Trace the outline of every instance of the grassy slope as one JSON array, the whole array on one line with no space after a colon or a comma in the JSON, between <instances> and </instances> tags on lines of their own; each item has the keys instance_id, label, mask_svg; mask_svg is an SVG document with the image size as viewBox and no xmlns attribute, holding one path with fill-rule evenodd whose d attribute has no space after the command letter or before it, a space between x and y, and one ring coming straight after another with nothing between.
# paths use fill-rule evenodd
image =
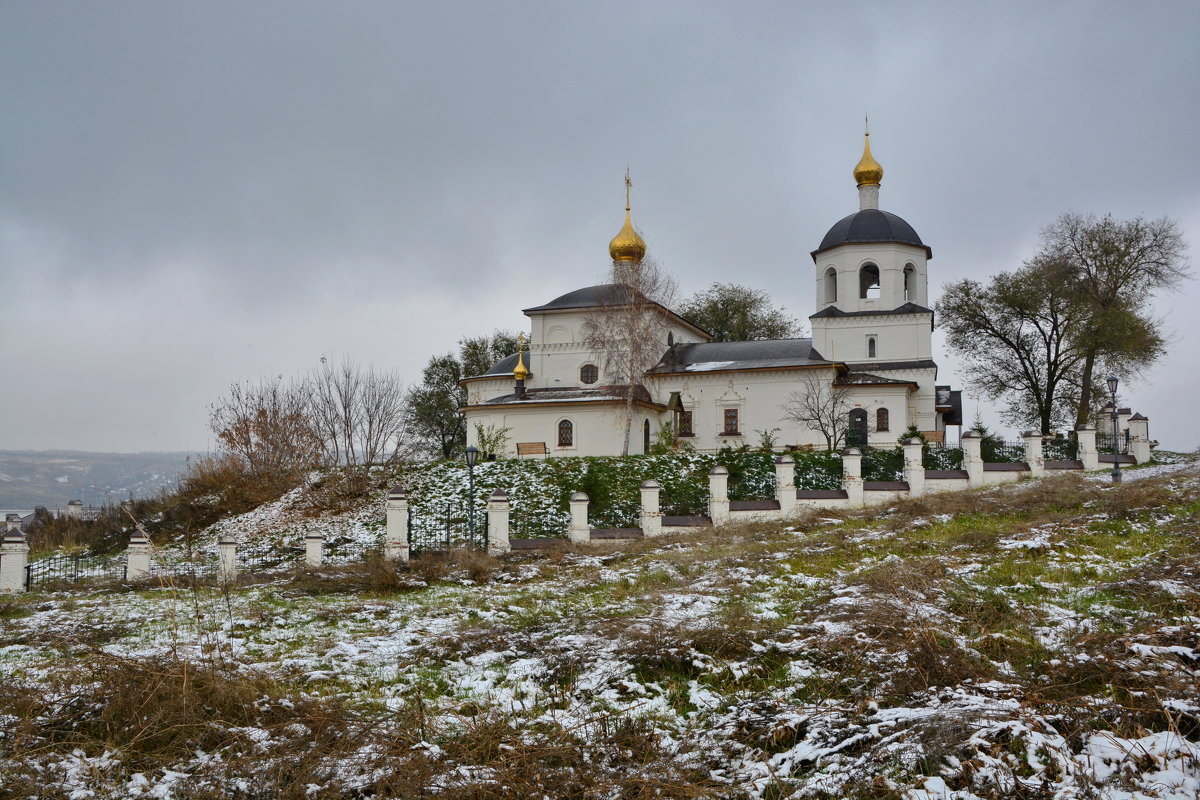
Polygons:
<instances>
[{"instance_id":1,"label":"grassy slope","mask_svg":"<svg viewBox=\"0 0 1200 800\"><path fill-rule=\"evenodd\" d=\"M1191 469L1114 488L1070 477L985 492L911 501L881 514L831 515L784 526L750 526L642 543L622 552L583 548L542 559L424 561L398 572L379 564L332 568L223 592L211 587L122 590L18 598L0 606L0 797L136 796L152 788L178 796L415 797L436 789L439 797L784 797L788 796L1029 797L1196 797L1200 754L1200 473Z\"/></svg>"}]
</instances>

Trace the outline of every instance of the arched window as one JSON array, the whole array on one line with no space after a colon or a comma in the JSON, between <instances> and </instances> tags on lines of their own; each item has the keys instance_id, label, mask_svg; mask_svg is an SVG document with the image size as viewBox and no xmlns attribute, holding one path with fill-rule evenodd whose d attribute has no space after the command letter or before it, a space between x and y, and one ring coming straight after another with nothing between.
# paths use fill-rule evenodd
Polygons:
<instances>
[{"instance_id":1,"label":"arched window","mask_svg":"<svg viewBox=\"0 0 1200 800\"><path fill-rule=\"evenodd\" d=\"M649 419L645 419L643 427L643 453L649 453L651 446L651 428Z\"/></svg>"},{"instance_id":2,"label":"arched window","mask_svg":"<svg viewBox=\"0 0 1200 800\"><path fill-rule=\"evenodd\" d=\"M573 423L569 420L561 420L558 425L558 447L573 447Z\"/></svg>"},{"instance_id":3,"label":"arched window","mask_svg":"<svg viewBox=\"0 0 1200 800\"><path fill-rule=\"evenodd\" d=\"M867 337L867 354L868 358L875 358L877 354L876 336L872 335Z\"/></svg>"},{"instance_id":4,"label":"arched window","mask_svg":"<svg viewBox=\"0 0 1200 800\"><path fill-rule=\"evenodd\" d=\"M826 271L824 279L825 285L825 303L833 303L837 302L837 273L835 268L831 267Z\"/></svg>"},{"instance_id":5,"label":"arched window","mask_svg":"<svg viewBox=\"0 0 1200 800\"><path fill-rule=\"evenodd\" d=\"M866 264L860 270L860 298L869 299L874 299L879 297L880 289L880 272L878 267L873 264Z\"/></svg>"},{"instance_id":6,"label":"arched window","mask_svg":"<svg viewBox=\"0 0 1200 800\"><path fill-rule=\"evenodd\" d=\"M593 364L586 364L580 368L580 382L586 385L596 383L598 379L598 368Z\"/></svg>"},{"instance_id":7,"label":"arched window","mask_svg":"<svg viewBox=\"0 0 1200 800\"><path fill-rule=\"evenodd\" d=\"M914 265L911 262L905 265L903 272L903 279L904 297L905 301L912 301L915 293L915 285L916 273Z\"/></svg>"},{"instance_id":8,"label":"arched window","mask_svg":"<svg viewBox=\"0 0 1200 800\"><path fill-rule=\"evenodd\" d=\"M876 430L882 432L889 431L889 412L887 408L879 408L876 412Z\"/></svg>"}]
</instances>

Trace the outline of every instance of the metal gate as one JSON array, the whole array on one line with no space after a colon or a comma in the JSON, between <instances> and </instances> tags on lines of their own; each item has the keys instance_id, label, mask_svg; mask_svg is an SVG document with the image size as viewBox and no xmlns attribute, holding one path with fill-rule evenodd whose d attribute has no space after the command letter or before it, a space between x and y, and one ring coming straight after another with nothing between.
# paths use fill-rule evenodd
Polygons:
<instances>
[{"instance_id":1,"label":"metal gate","mask_svg":"<svg viewBox=\"0 0 1200 800\"><path fill-rule=\"evenodd\" d=\"M30 563L26 566L26 589L31 592L35 587L55 583L71 583L92 578L112 578L123 577L124 569L122 564L108 557L97 556L64 555L46 558Z\"/></svg>"},{"instance_id":2,"label":"metal gate","mask_svg":"<svg viewBox=\"0 0 1200 800\"><path fill-rule=\"evenodd\" d=\"M409 514L408 537L410 553L414 555L428 551L447 551L455 547L486 548L487 536L487 514L485 508L472 508L464 503L447 502L436 506L424 513L415 511Z\"/></svg>"}]
</instances>

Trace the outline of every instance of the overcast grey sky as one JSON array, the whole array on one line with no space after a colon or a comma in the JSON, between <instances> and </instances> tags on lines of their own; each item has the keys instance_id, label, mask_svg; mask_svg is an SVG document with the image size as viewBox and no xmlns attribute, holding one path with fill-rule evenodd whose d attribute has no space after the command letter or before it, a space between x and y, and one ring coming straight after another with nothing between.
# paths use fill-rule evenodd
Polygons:
<instances>
[{"instance_id":1,"label":"overcast grey sky","mask_svg":"<svg viewBox=\"0 0 1200 800\"><path fill-rule=\"evenodd\" d=\"M814 311L812 251L831 224L858 207L850 171L860 155L863 112L870 111L873 152L885 168L880 207L904 216L934 250L930 286L1014 268L1035 248L1038 231L1064 211L1178 219L1196 256L1200 240L1200 5L1196 2L790 3L6 2L0 3L0 362L0 448L169 450L207 447L206 406L236 380L308 370L323 356L344 355L418 379L425 361L465 336L524 326L520 310L600 279L607 268L607 243L620 227L625 165L634 171L634 219L685 295L720 280L764 289L799 317ZM1123 398L1151 418L1151 434L1176 449L1200 446L1198 281L1157 304L1177 337L1170 355ZM940 380L962 384L943 350Z\"/></svg>"}]
</instances>

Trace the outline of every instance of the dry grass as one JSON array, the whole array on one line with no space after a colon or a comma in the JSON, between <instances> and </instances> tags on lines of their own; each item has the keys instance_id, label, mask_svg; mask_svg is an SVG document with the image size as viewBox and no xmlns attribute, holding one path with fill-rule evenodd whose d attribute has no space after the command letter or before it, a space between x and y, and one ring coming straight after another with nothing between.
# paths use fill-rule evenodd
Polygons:
<instances>
[{"instance_id":1,"label":"dry grass","mask_svg":"<svg viewBox=\"0 0 1200 800\"><path fill-rule=\"evenodd\" d=\"M126 659L96 654L86 664L58 675L44 691L9 681L0 684L0 704L11 717L0 763L0 798L75 796L54 771L29 770L27 760L51 755L121 753L122 782L135 771L155 775L166 766L184 763L199 751L220 756L201 765L193 762L188 780L176 787L176 797L204 800L234 796L282 798L337 798L349 796L428 797L436 780L440 799L558 797L698 798L715 796L715 787L702 770L678 765L679 749L665 746L648 721L634 717L600 716L573 730L550 725L524 726L513 716L476 712L456 719L428 712L419 694L393 712L350 706L337 699L307 697L257 672L220 663L198 664L172 659ZM92 775L98 787L117 775Z\"/></svg>"}]
</instances>

